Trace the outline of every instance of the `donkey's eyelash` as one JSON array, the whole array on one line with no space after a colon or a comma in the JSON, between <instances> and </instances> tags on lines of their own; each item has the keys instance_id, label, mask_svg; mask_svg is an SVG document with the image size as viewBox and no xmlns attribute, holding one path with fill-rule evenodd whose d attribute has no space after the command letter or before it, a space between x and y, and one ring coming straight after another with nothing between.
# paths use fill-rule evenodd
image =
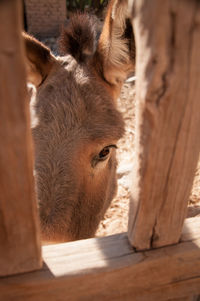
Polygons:
<instances>
[{"instance_id":1,"label":"donkey's eyelash","mask_svg":"<svg viewBox=\"0 0 200 301\"><path fill-rule=\"evenodd\" d=\"M105 146L108 148L113 148L117 149L118 148L117 145L112 144L112 145Z\"/></svg>"}]
</instances>

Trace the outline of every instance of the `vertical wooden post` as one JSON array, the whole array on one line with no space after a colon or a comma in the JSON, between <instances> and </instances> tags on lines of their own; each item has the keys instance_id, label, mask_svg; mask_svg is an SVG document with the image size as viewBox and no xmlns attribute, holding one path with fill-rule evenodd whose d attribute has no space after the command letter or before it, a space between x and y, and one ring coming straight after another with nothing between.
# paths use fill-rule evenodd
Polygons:
<instances>
[{"instance_id":1,"label":"vertical wooden post","mask_svg":"<svg viewBox=\"0 0 200 301\"><path fill-rule=\"evenodd\" d=\"M1 22L0 31L0 276L33 270L39 268L41 264L40 246L39 233L37 223L36 201L34 195L34 190L32 156L32 148L29 121L29 105L26 92L25 67L23 58L24 52L21 35L22 25L21 4L21 0L0 0L0 18Z\"/></svg>"},{"instance_id":2,"label":"vertical wooden post","mask_svg":"<svg viewBox=\"0 0 200 301\"><path fill-rule=\"evenodd\" d=\"M136 154L132 187L128 233L131 244L138 250L147 249L177 243L179 240L184 219L186 217L187 203L191 189L200 149L200 2L195 0L167 0L163 1L157 0L135 0L133 10L134 17L133 22L136 42L137 56L136 66L137 82L136 88L137 106Z\"/></svg>"}]
</instances>

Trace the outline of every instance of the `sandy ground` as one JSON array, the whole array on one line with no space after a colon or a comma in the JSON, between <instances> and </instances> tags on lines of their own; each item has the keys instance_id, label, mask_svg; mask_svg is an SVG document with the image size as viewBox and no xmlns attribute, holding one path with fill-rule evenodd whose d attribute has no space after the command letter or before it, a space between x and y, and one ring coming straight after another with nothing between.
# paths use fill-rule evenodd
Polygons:
<instances>
[{"instance_id":1,"label":"sandy ground","mask_svg":"<svg viewBox=\"0 0 200 301\"><path fill-rule=\"evenodd\" d=\"M122 113L125 121L126 129L126 133L123 138L119 141L118 146L118 163L119 163L117 175L118 177L118 193L112 202L97 230L96 236L104 236L122 232L127 231L128 217L129 203L130 189L129 191L130 183L130 172L133 166L134 150L135 117L135 82L130 83L125 83L121 92L121 96L118 100L118 108ZM190 198L188 200L188 217L191 217L200 214L200 160L199 160L194 181L193 187ZM54 53L57 54L57 47L55 38L49 38L42 41L51 48Z\"/></svg>"}]
</instances>

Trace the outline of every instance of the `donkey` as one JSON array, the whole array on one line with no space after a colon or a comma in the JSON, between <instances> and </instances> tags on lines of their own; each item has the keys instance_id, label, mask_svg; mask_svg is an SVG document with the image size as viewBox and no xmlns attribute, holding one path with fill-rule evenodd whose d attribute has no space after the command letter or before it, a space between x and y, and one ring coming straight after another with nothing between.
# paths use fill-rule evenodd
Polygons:
<instances>
[{"instance_id":1,"label":"donkey","mask_svg":"<svg viewBox=\"0 0 200 301\"><path fill-rule=\"evenodd\" d=\"M95 18L85 14L77 14L72 17L67 27L63 29L60 40L61 49L65 56L55 57L48 48L34 38L24 33L23 38L25 42L26 58L27 81L35 86L30 102L32 135L34 144L34 168L41 229L42 240L49 242L61 242L87 238L94 236L99 223L115 194L117 189L116 174L116 144L124 132L124 124L121 114L117 109L115 101L119 94L122 85L127 75L134 67L134 41L131 27L127 15L127 1L110 1L102 32L98 40Z\"/></svg>"}]
</instances>

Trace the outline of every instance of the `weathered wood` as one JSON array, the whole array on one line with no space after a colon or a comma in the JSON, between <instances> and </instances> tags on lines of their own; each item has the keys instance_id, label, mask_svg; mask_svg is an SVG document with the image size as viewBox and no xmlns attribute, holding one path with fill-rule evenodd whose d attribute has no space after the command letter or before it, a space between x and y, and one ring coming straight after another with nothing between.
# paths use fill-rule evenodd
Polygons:
<instances>
[{"instance_id":1,"label":"weathered wood","mask_svg":"<svg viewBox=\"0 0 200 301\"><path fill-rule=\"evenodd\" d=\"M200 299L200 297L198 296L187 296L189 297L178 298L167 300L168 301L199 301Z\"/></svg>"},{"instance_id":2,"label":"weathered wood","mask_svg":"<svg viewBox=\"0 0 200 301\"><path fill-rule=\"evenodd\" d=\"M176 245L148 251L136 253L129 244L126 233L103 238L91 239L62 244L47 246L43 247L43 255L45 263L42 270L17 276L1 278L0 283L0 301L11 300L15 301L44 300L122 300L146 301L165 300L176 298L184 300L185 296L200 294L200 232L195 230L200 227L200 218L196 218L186 220L181 243Z\"/></svg>"},{"instance_id":3,"label":"weathered wood","mask_svg":"<svg viewBox=\"0 0 200 301\"><path fill-rule=\"evenodd\" d=\"M178 298L167 300L168 301L198 301L198 298L200 297L196 296L190 296L186 297Z\"/></svg>"},{"instance_id":4,"label":"weathered wood","mask_svg":"<svg viewBox=\"0 0 200 301\"><path fill-rule=\"evenodd\" d=\"M29 115L28 100L26 96L25 69L23 59L23 48L21 36L21 1L8 1L4 0L0 2L0 18L1 22L0 31L0 97L1 104L0 109L0 196L0 276L5 275L33 270L40 267L41 263L39 234L36 222L36 204L34 196L33 170L32 167L32 151L29 121Z\"/></svg>"},{"instance_id":5,"label":"weathered wood","mask_svg":"<svg viewBox=\"0 0 200 301\"><path fill-rule=\"evenodd\" d=\"M129 228L128 233L130 242L136 249L141 250L173 244L179 241L183 223L187 213L187 203L191 189L200 149L200 137L199 133L200 125L200 57L199 53L200 45L200 2L195 0L158 1L136 0L134 4L134 19L133 23L135 35L137 53L136 72L137 76L136 91L137 102L136 151L129 219Z\"/></svg>"}]
</instances>

